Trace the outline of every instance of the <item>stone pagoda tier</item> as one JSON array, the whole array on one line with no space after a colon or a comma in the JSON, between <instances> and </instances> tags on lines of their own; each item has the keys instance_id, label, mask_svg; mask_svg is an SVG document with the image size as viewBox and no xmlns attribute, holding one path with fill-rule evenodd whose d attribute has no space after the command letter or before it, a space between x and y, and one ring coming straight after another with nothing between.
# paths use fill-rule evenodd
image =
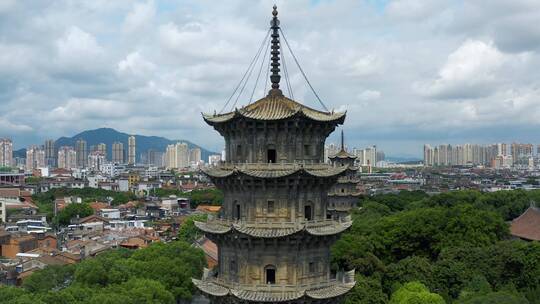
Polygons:
<instances>
[{"instance_id":1,"label":"stone pagoda tier","mask_svg":"<svg viewBox=\"0 0 540 304\"><path fill-rule=\"evenodd\" d=\"M330 248L340 235L352 225L352 218L327 219L328 191L348 171L348 166L334 166L324 163L324 145L327 137L345 118L345 113L323 112L305 106L284 96L279 87L279 58L280 50L277 11L274 6L271 40L271 76L272 88L266 97L230 113L203 115L204 120L224 137L226 146L226 161L217 166L202 170L224 194L223 210L218 217L195 223L218 248L218 264L213 270L206 270L202 279L193 279L193 283L215 303L339 303L344 295L355 285L354 271L333 273L330 268Z\"/></svg>"},{"instance_id":2,"label":"stone pagoda tier","mask_svg":"<svg viewBox=\"0 0 540 304\"><path fill-rule=\"evenodd\" d=\"M341 132L341 148L339 152L329 158L333 166L337 168L343 167L347 167L345 174L339 177L336 184L331 188L328 194L328 212L327 216L330 218L337 219L343 218L349 216L350 210L356 206L361 195L357 188L359 182L358 173L358 167L355 166L355 162L357 157L349 153L345 149L343 131Z\"/></svg>"}]
</instances>

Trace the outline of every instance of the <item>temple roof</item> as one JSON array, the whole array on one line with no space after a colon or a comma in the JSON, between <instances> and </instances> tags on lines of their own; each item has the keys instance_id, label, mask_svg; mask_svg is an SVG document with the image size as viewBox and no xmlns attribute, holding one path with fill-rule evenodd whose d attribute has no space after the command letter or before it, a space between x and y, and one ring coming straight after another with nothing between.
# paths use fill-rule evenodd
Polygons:
<instances>
[{"instance_id":1,"label":"temple roof","mask_svg":"<svg viewBox=\"0 0 540 304\"><path fill-rule=\"evenodd\" d=\"M345 131L341 130L341 148L339 152L332 156L329 156L329 159L333 160L338 158L343 159L356 159L357 157L347 152L345 148L344 139L344 132Z\"/></svg>"},{"instance_id":2,"label":"temple roof","mask_svg":"<svg viewBox=\"0 0 540 304\"><path fill-rule=\"evenodd\" d=\"M228 295L229 293L229 289L225 287L221 286L210 281L202 280L192 279L192 282L202 291L208 294L219 297Z\"/></svg>"},{"instance_id":3,"label":"temple roof","mask_svg":"<svg viewBox=\"0 0 540 304\"><path fill-rule=\"evenodd\" d=\"M225 220L210 220L206 222L201 222L195 221L196 227L206 233L215 234L225 234L233 231L253 237L262 238L270 238L283 237L304 231L311 235L322 236L338 234L348 229L352 224L352 220L349 216L342 221L326 220L318 222L280 223L281 222L263 223L256 223L232 222Z\"/></svg>"},{"instance_id":4,"label":"temple roof","mask_svg":"<svg viewBox=\"0 0 540 304\"><path fill-rule=\"evenodd\" d=\"M288 98L281 94L272 94L272 92L265 97L253 103L229 113L219 114L203 114L204 120L211 125L227 122L237 117L243 117L255 120L261 120L266 121L287 119L295 116L304 117L311 120L323 122L332 122L343 123L346 112L325 112L313 109Z\"/></svg>"},{"instance_id":5,"label":"temple roof","mask_svg":"<svg viewBox=\"0 0 540 304\"><path fill-rule=\"evenodd\" d=\"M349 158L350 159L356 159L357 157L349 153L343 149L337 153L331 156L329 156L329 159L334 159L338 158L345 159Z\"/></svg>"},{"instance_id":6,"label":"temple roof","mask_svg":"<svg viewBox=\"0 0 540 304\"><path fill-rule=\"evenodd\" d=\"M272 303L285 302L299 299L304 297L314 299L329 299L338 297L344 295L354 287L355 283L354 277L355 271L351 270L343 275L340 279L327 282L323 284L309 286L301 286L297 287L273 285L264 286L264 285L254 288L250 285L244 285L236 284L230 287L221 282L211 279L200 280L192 279L193 284L203 292L216 297L232 296L245 301L254 302L267 302Z\"/></svg>"},{"instance_id":7,"label":"temple roof","mask_svg":"<svg viewBox=\"0 0 540 304\"><path fill-rule=\"evenodd\" d=\"M510 230L511 235L523 239L535 241L540 241L540 208L533 207L529 207L524 213L512 221L511 225Z\"/></svg>"},{"instance_id":8,"label":"temple roof","mask_svg":"<svg viewBox=\"0 0 540 304\"><path fill-rule=\"evenodd\" d=\"M331 177L340 175L348 169L348 167L333 167L326 165L311 165L289 164L266 164L262 163L260 164L253 164L234 166L230 166L210 167L202 169L203 173L211 177L220 178L241 174L252 177L261 178L278 178L292 175L298 173L305 173L312 176L319 177Z\"/></svg>"},{"instance_id":9,"label":"temple roof","mask_svg":"<svg viewBox=\"0 0 540 304\"><path fill-rule=\"evenodd\" d=\"M287 301L296 300L300 298L304 295L304 291L259 291L236 289L231 289L231 293L236 297L243 300L257 302L269 302L273 303L278 302L283 302Z\"/></svg>"}]
</instances>

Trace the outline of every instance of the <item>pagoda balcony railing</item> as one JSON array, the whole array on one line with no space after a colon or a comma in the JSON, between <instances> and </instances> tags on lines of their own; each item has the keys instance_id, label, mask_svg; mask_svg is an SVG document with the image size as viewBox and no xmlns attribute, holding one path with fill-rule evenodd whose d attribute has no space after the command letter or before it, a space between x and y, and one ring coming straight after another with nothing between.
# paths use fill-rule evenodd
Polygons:
<instances>
[{"instance_id":1,"label":"pagoda balcony railing","mask_svg":"<svg viewBox=\"0 0 540 304\"><path fill-rule=\"evenodd\" d=\"M338 178L338 183L341 182L353 182L357 183L360 182L360 179L356 177L355 177L342 176Z\"/></svg>"},{"instance_id":2,"label":"pagoda balcony railing","mask_svg":"<svg viewBox=\"0 0 540 304\"><path fill-rule=\"evenodd\" d=\"M354 283L354 276L355 270L349 271L341 271L337 273L335 278L330 278L321 282L301 284L244 284L235 282L217 277L208 277L206 280L231 289L252 291L289 292L295 292L323 288L343 284Z\"/></svg>"},{"instance_id":3,"label":"pagoda balcony railing","mask_svg":"<svg viewBox=\"0 0 540 304\"><path fill-rule=\"evenodd\" d=\"M238 163L234 163L226 162L218 164L211 166L214 167L224 169L236 169L234 168L243 169L266 170L292 170L304 168L315 169L326 169L334 167L329 164L312 161L306 160L308 161L297 161L290 163L291 162L268 163L262 162L252 163L246 162Z\"/></svg>"},{"instance_id":4,"label":"pagoda balcony railing","mask_svg":"<svg viewBox=\"0 0 540 304\"><path fill-rule=\"evenodd\" d=\"M208 223L213 223L222 225L227 226L233 225L241 227L245 227L268 228L268 229L275 228L300 228L304 227L309 228L332 226L339 226L344 223L349 223L352 221L352 217L349 215L342 218L336 219L322 219L310 220L288 221L284 221L274 222L261 219L253 221L237 220L232 220L220 218L216 218L210 215L208 218Z\"/></svg>"}]
</instances>

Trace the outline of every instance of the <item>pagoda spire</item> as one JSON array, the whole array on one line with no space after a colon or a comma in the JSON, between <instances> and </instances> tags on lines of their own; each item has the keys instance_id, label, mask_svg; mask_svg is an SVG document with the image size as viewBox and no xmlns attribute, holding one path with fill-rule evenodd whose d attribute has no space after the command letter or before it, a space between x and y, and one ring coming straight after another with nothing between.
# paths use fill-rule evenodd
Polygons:
<instances>
[{"instance_id":1,"label":"pagoda spire","mask_svg":"<svg viewBox=\"0 0 540 304\"><path fill-rule=\"evenodd\" d=\"M272 38L271 43L271 72L270 79L272 84L272 88L269 93L271 95L282 95L282 91L279 89L279 85L281 77L279 72L280 72L280 37L279 33L280 27L280 22L277 16L278 14L277 7L278 6L274 5L272 14L273 16L271 22L270 21L271 26L270 28L272 32L271 35Z\"/></svg>"},{"instance_id":2,"label":"pagoda spire","mask_svg":"<svg viewBox=\"0 0 540 304\"><path fill-rule=\"evenodd\" d=\"M344 151L345 151L344 140L344 132L342 128L341 133L341 150Z\"/></svg>"}]
</instances>

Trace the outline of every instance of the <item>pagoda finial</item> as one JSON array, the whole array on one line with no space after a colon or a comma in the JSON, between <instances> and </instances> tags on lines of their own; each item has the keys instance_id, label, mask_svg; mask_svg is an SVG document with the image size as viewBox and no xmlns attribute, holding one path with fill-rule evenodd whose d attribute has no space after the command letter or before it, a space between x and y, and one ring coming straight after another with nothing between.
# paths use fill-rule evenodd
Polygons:
<instances>
[{"instance_id":1,"label":"pagoda finial","mask_svg":"<svg viewBox=\"0 0 540 304\"><path fill-rule=\"evenodd\" d=\"M344 132L342 128L341 133L341 150L344 151L345 151L344 144Z\"/></svg>"},{"instance_id":2,"label":"pagoda finial","mask_svg":"<svg viewBox=\"0 0 540 304\"><path fill-rule=\"evenodd\" d=\"M272 84L272 88L269 93L270 94L282 95L282 92L279 88L279 84L281 77L279 73L280 71L280 37L279 32L280 26L280 22L277 16L278 15L277 6L274 4L272 13L273 17L270 23L272 32L271 35L272 38L271 43L271 72L270 79Z\"/></svg>"}]
</instances>

